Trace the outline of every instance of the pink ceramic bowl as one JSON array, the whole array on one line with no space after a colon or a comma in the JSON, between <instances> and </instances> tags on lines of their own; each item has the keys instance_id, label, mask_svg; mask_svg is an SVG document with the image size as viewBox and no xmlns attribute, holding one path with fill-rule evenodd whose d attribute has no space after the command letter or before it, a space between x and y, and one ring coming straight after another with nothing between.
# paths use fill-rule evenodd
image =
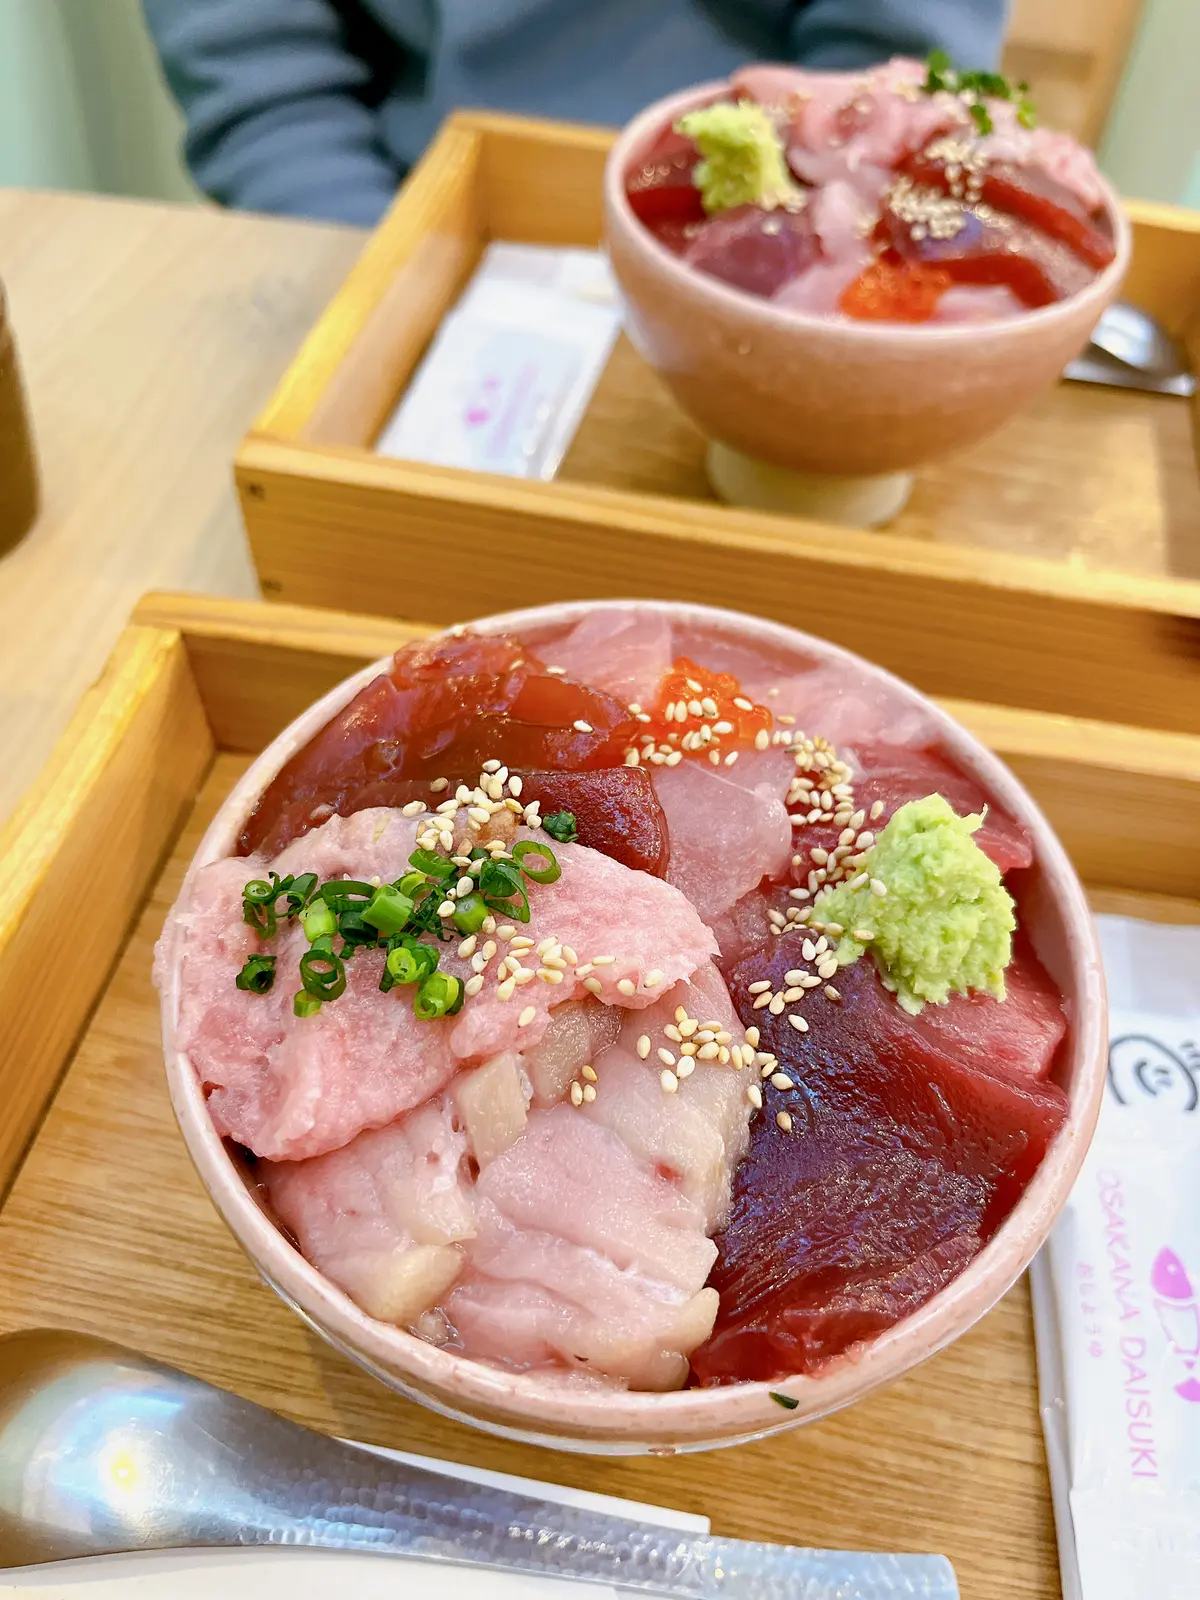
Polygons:
<instances>
[{"instance_id":1,"label":"pink ceramic bowl","mask_svg":"<svg viewBox=\"0 0 1200 1600\"><path fill-rule=\"evenodd\" d=\"M1114 300L1128 267L1132 234L1113 190L1105 187L1117 258L1081 294L1041 309L986 324L922 326L840 320L780 308L687 267L639 222L626 200L625 175L643 159L662 130L686 111L729 92L726 84L709 83L655 103L630 123L615 143L606 166L604 199L607 248L625 300L625 325L630 339L704 433L754 460L809 475L870 476L900 472L982 439L1058 379L1065 365L1083 349L1103 310Z\"/></svg>"},{"instance_id":2,"label":"pink ceramic bowl","mask_svg":"<svg viewBox=\"0 0 1200 1600\"><path fill-rule=\"evenodd\" d=\"M999 760L924 697L832 645L766 621L706 607L645 602L642 607L700 624L713 632L811 661L843 661L887 680L941 726L948 753L1029 830L1037 853L1025 906L1026 924L1039 954L1067 998L1071 1018L1058 1077L1069 1096L1069 1118L1016 1208L967 1270L921 1310L817 1376L666 1394L591 1390L548 1378L503 1372L446 1351L368 1316L299 1254L260 1207L247 1176L213 1128L192 1062L175 1044L180 962L178 948L167 951L162 1015L167 1072L174 1108L191 1156L212 1199L259 1272L314 1329L389 1386L457 1419L528 1442L591 1453L672 1453L753 1439L822 1417L899 1376L969 1329L1008 1290L1043 1242L1069 1191L1090 1141L1103 1088L1106 1056L1105 999L1099 953L1083 890L1062 848L1034 801ZM184 888L201 866L231 854L244 821L274 774L386 663L380 663L343 682L289 726L251 766L215 816L191 864ZM475 624L486 631L509 629L526 635L576 621L593 607L579 602L514 613ZM794 1398L795 1410L781 1408L771 1391Z\"/></svg>"}]
</instances>

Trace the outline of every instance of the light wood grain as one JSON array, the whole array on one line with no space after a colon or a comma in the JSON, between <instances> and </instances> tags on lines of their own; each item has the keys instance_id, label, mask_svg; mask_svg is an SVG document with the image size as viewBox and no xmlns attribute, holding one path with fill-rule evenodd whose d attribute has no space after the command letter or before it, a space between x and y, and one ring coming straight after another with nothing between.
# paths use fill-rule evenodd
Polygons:
<instances>
[{"instance_id":1,"label":"light wood grain","mask_svg":"<svg viewBox=\"0 0 1200 1600\"><path fill-rule=\"evenodd\" d=\"M1002 65L1012 80L1028 80L1043 123L1070 131L1089 145L1099 142L1143 7L1143 0L1015 0Z\"/></svg>"},{"instance_id":2,"label":"light wood grain","mask_svg":"<svg viewBox=\"0 0 1200 1600\"><path fill-rule=\"evenodd\" d=\"M365 236L354 230L220 212L207 206L172 207L94 197L0 192L0 265L29 388L44 483L44 514L28 540L0 563L0 819L7 815L38 772L89 683L97 676L137 596L156 584L250 595L257 592L228 470L238 440L279 379L303 335L345 275Z\"/></svg>"},{"instance_id":3,"label":"light wood grain","mask_svg":"<svg viewBox=\"0 0 1200 1600\"><path fill-rule=\"evenodd\" d=\"M956 1564L965 1600L1050 1600L1058 1595L1057 1567L1038 1418L1027 1296L1020 1287L971 1334L905 1380L829 1421L760 1445L674 1460L585 1460L494 1440L435 1416L391 1394L326 1347L257 1279L201 1191L174 1124L164 1084L156 1000L148 982L152 945L202 826L244 765L244 758L219 757L192 821L138 926L0 1218L0 1330L62 1323L125 1341L330 1432L706 1513L723 1533L840 1546L944 1550Z\"/></svg>"},{"instance_id":4,"label":"light wood grain","mask_svg":"<svg viewBox=\"0 0 1200 1600\"><path fill-rule=\"evenodd\" d=\"M506 481L373 457L360 451L313 450L252 436L239 454L241 480L256 489L250 533L265 592L288 601L370 611L393 608L443 623L514 606L572 599L639 597L701 601L751 611L821 634L891 668L928 692L1132 724L1200 732L1200 585L1132 577L993 552L844 530L819 538L815 526L745 511L714 512L698 503L577 485ZM470 586L448 583L438 563L412 560L412 550L429 545L469 553ZM347 544L353 527L354 560L329 558L331 543Z\"/></svg>"},{"instance_id":5,"label":"light wood grain","mask_svg":"<svg viewBox=\"0 0 1200 1600\"><path fill-rule=\"evenodd\" d=\"M43 775L0 837L0 1198L7 1187L77 1035L125 939L132 919L213 755L213 744L178 631L133 627L124 632L102 678L84 700Z\"/></svg>"}]
</instances>

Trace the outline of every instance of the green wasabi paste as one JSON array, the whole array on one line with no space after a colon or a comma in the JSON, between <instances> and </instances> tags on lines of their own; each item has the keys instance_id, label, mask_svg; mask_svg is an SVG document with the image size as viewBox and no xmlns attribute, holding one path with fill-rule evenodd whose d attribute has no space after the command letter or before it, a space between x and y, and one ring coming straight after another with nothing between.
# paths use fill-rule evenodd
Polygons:
<instances>
[{"instance_id":1,"label":"green wasabi paste","mask_svg":"<svg viewBox=\"0 0 1200 1600\"><path fill-rule=\"evenodd\" d=\"M1004 972L1011 959L1015 921L1013 901L1003 886L1000 871L972 837L983 821L983 815L958 816L942 796L935 794L899 807L868 852L863 871L849 884L838 885L818 905L817 914L822 924L837 923L846 931L837 944L837 958L843 966L858 960L870 944L885 982L908 1012L918 1014L926 1002L944 1004L953 992L981 991L1005 999Z\"/></svg>"},{"instance_id":2,"label":"green wasabi paste","mask_svg":"<svg viewBox=\"0 0 1200 1600\"><path fill-rule=\"evenodd\" d=\"M784 146L774 122L763 108L751 102L734 103L725 101L684 114L676 129L693 140L703 157L692 174L708 215L751 203L769 209L799 205L801 193L788 171Z\"/></svg>"}]
</instances>

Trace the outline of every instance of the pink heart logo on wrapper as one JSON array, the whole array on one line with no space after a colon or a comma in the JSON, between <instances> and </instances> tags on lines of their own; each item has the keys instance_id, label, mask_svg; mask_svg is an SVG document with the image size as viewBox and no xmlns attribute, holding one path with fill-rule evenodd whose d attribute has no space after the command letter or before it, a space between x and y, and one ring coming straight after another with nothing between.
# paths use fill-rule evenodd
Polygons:
<instances>
[{"instance_id":1,"label":"pink heart logo on wrapper","mask_svg":"<svg viewBox=\"0 0 1200 1600\"><path fill-rule=\"evenodd\" d=\"M1200 1308L1195 1290L1182 1261L1171 1249L1164 1247L1157 1255L1151 1267L1150 1282L1156 1296L1154 1305L1169 1348L1183 1363L1189 1373L1193 1372L1200 1357ZM1200 1402L1200 1379L1190 1376L1175 1386L1175 1392L1187 1402Z\"/></svg>"}]
</instances>

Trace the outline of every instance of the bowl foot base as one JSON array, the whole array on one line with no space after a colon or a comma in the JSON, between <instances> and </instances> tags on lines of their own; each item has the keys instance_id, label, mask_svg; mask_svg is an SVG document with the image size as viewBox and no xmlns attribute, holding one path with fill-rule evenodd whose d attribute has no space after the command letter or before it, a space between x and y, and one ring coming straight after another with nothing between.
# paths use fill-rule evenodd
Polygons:
<instances>
[{"instance_id":1,"label":"bowl foot base","mask_svg":"<svg viewBox=\"0 0 1200 1600\"><path fill-rule=\"evenodd\" d=\"M804 473L775 466L741 453L719 441L711 439L707 448L706 463L709 480L716 494L727 504L855 527L875 527L896 517L908 501L915 479L912 473L896 473L873 476L840 476Z\"/></svg>"}]
</instances>

